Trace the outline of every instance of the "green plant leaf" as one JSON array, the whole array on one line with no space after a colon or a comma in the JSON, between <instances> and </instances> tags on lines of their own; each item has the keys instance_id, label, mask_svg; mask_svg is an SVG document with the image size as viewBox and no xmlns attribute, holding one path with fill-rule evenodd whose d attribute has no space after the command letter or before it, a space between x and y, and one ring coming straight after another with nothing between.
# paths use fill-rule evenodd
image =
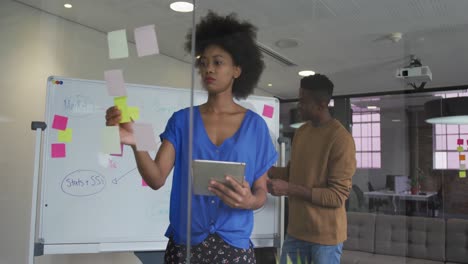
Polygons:
<instances>
[{"instance_id":1,"label":"green plant leaf","mask_svg":"<svg viewBox=\"0 0 468 264\"><path fill-rule=\"evenodd\" d=\"M297 264L302 264L300 253L299 249L297 252Z\"/></svg>"}]
</instances>

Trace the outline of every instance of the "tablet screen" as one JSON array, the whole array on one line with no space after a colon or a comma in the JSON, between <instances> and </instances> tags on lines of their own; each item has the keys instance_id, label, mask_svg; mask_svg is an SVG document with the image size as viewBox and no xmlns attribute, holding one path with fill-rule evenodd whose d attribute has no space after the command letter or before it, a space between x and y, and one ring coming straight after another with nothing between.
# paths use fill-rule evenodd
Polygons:
<instances>
[{"instance_id":1,"label":"tablet screen","mask_svg":"<svg viewBox=\"0 0 468 264\"><path fill-rule=\"evenodd\" d=\"M220 182L225 182L225 176L230 175L237 181L242 184L244 179L245 173L245 163L237 162L216 161L212 160L193 160L192 165L193 178L192 180L193 186L193 190L194 194L199 195L215 195L208 190L210 180L216 180Z\"/></svg>"}]
</instances>

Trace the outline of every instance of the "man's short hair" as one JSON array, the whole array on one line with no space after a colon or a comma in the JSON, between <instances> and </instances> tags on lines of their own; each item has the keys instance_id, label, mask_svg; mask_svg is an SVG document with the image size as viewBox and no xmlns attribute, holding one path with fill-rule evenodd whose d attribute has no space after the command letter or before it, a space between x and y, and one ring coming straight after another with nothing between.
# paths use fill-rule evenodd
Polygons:
<instances>
[{"instance_id":1,"label":"man's short hair","mask_svg":"<svg viewBox=\"0 0 468 264\"><path fill-rule=\"evenodd\" d=\"M300 83L300 87L310 93L315 101L320 102L325 102L328 104L332 98L334 85L328 77L324 75L320 74L317 74L308 76L302 78Z\"/></svg>"}]
</instances>

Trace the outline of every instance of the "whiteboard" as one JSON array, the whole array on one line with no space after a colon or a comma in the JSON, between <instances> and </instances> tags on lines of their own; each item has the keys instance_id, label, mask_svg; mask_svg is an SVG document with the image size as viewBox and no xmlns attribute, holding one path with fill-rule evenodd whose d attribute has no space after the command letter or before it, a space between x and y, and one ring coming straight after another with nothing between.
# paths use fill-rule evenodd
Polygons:
<instances>
[{"instance_id":1,"label":"whiteboard","mask_svg":"<svg viewBox=\"0 0 468 264\"><path fill-rule=\"evenodd\" d=\"M172 180L172 171L163 188L156 191L144 186L137 170L132 150L125 145L122 157L101 153L101 132L105 125L105 112L108 107L113 105L113 97L108 95L105 82L50 76L47 83L46 113L45 117L48 127L45 131L42 144L42 163L39 214L39 239L44 246L44 254L90 253L96 252L165 250L167 239L164 234L169 224L169 203ZM157 141L165 128L167 121L175 111L190 106L190 90L133 84L126 84L129 106L137 106L140 110L140 118L137 122L152 123ZM253 233L251 239L257 247L275 246L279 237L279 223L280 207L278 198L269 195L266 205L255 211ZM237 101L243 106L256 112L262 116L268 125L272 140L278 149L277 139L279 135L279 102L276 98L251 96L246 100ZM72 129L72 140L65 143L65 157L52 157L52 145L58 143L58 129L51 128L56 114L68 118L67 127ZM204 103L207 97L206 91L195 91L194 100L196 105ZM273 108L273 115L266 113Z\"/></svg>"}]
</instances>

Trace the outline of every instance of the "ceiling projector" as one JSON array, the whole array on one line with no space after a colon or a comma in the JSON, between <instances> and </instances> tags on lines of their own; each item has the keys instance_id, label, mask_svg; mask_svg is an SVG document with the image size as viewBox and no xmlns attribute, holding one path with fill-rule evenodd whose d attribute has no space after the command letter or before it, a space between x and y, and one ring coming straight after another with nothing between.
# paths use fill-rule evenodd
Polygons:
<instances>
[{"instance_id":1,"label":"ceiling projector","mask_svg":"<svg viewBox=\"0 0 468 264\"><path fill-rule=\"evenodd\" d=\"M397 69L396 74L396 78L400 78L405 80L406 82L411 83L416 83L427 82L432 80L432 73L429 67L430 66L408 66L410 67L401 68Z\"/></svg>"}]
</instances>

